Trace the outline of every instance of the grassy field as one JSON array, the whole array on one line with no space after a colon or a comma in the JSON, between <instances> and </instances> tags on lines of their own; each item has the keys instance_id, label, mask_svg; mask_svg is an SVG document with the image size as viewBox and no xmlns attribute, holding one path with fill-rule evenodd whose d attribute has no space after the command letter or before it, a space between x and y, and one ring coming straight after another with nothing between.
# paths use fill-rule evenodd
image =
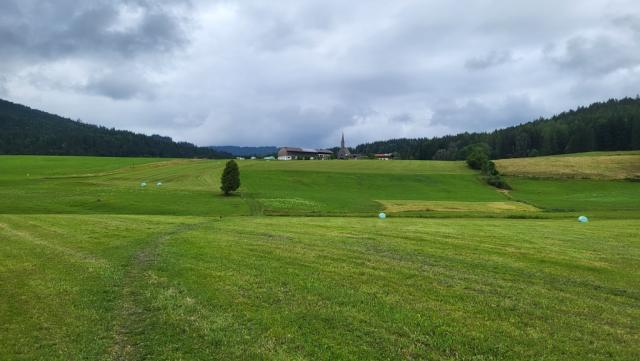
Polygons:
<instances>
[{"instance_id":1,"label":"grassy field","mask_svg":"<svg viewBox=\"0 0 640 361\"><path fill-rule=\"evenodd\" d=\"M632 210L636 211L640 209L640 182L588 180L554 179L541 180L528 178L509 177L508 181L515 189L510 193L514 199L523 201L548 210L570 211L585 210Z\"/></svg>"},{"instance_id":2,"label":"grassy field","mask_svg":"<svg viewBox=\"0 0 640 361\"><path fill-rule=\"evenodd\" d=\"M462 162L402 161L315 161L287 162L241 161L241 196L220 197L218 180L225 161L191 160L13 156L0 159L0 360L440 360L639 360L640 352L640 182L594 179L507 177L514 190L500 193L479 180ZM574 219L579 214L589 215L592 221L582 225ZM375 218L380 210L390 213L386 221Z\"/></svg>"},{"instance_id":3,"label":"grassy field","mask_svg":"<svg viewBox=\"0 0 640 361\"><path fill-rule=\"evenodd\" d=\"M544 178L572 178L616 180L633 179L640 180L640 152L592 152L589 153L542 157L525 158L503 159L495 161L499 171L505 175Z\"/></svg>"},{"instance_id":4,"label":"grassy field","mask_svg":"<svg viewBox=\"0 0 640 361\"><path fill-rule=\"evenodd\" d=\"M500 193L485 184L461 162L421 161L383 162L379 161L273 162L247 160L240 163L242 177L241 196L226 198L218 195L219 178L225 161L63 157L29 157L0 157L0 213L19 214L118 214L216 216L264 215L369 216L381 211L404 212L408 215L440 216L439 211L456 211L456 216L495 216L496 204L514 201L522 202L514 207L502 207L499 213L505 216L562 217L551 213L561 211L587 212L592 211L640 211L640 182L512 177L507 179L516 187L510 194ZM544 211L535 215L521 212L523 207L532 206ZM443 202L454 202L452 207L441 207ZM526 164L530 159L517 159Z\"/></svg>"},{"instance_id":5,"label":"grassy field","mask_svg":"<svg viewBox=\"0 0 640 361\"><path fill-rule=\"evenodd\" d=\"M491 202L466 202L444 201L417 201L413 200L409 201L387 201L383 200L379 202L385 206L384 211L393 213L413 211L459 212L480 211L501 213L518 211L525 212L537 212L541 210L528 204L513 201Z\"/></svg>"},{"instance_id":6,"label":"grassy field","mask_svg":"<svg viewBox=\"0 0 640 361\"><path fill-rule=\"evenodd\" d=\"M129 164L118 158L99 158L83 173L85 159L80 157L80 164L75 165L76 157L0 157L0 213L27 214L58 213L94 213L219 216L240 215L357 215L374 214L384 208L377 199L408 200L501 201L504 197L485 185L461 162L382 162L378 161L286 162L242 161L240 165L242 174L242 197L223 198L219 194L219 178L225 161L191 160L132 160ZM53 170L44 170L42 164L52 160ZM139 185L143 182L148 182L146 188ZM25 164L24 170L18 164Z\"/></svg>"},{"instance_id":7,"label":"grassy field","mask_svg":"<svg viewBox=\"0 0 640 361\"><path fill-rule=\"evenodd\" d=\"M507 181L515 189L507 194L511 199L533 205L548 212L568 212L587 213L608 218L614 217L633 218L640 212L640 182L636 181L640 176L640 152L596 152L543 157L496 160L499 171L507 175Z\"/></svg>"},{"instance_id":8,"label":"grassy field","mask_svg":"<svg viewBox=\"0 0 640 361\"><path fill-rule=\"evenodd\" d=\"M136 360L279 359L283 360L392 359L581 359L637 360L640 355L640 266L639 221L605 221L585 225L562 220L466 220L262 217L235 217L219 219L169 216L0 215L0 284L1 354L4 359L116 359Z\"/></svg>"}]
</instances>

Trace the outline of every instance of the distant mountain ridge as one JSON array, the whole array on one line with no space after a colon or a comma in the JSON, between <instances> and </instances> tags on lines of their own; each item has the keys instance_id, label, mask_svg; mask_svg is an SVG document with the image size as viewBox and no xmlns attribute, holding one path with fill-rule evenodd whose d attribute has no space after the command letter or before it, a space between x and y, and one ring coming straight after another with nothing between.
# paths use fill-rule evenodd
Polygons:
<instances>
[{"instance_id":1,"label":"distant mountain ridge","mask_svg":"<svg viewBox=\"0 0 640 361\"><path fill-rule=\"evenodd\" d=\"M83 123L0 99L0 154L33 155L73 155L135 157L205 158L230 158L231 154L225 153L206 147L199 147L187 142L175 142L169 137L157 135L148 135Z\"/></svg>"},{"instance_id":2,"label":"distant mountain ridge","mask_svg":"<svg viewBox=\"0 0 640 361\"><path fill-rule=\"evenodd\" d=\"M260 146L256 147L246 146L210 146L210 148L218 151L228 153L234 156L239 156L243 157L250 156L266 156L274 154L278 152L279 148L274 146Z\"/></svg>"}]
</instances>

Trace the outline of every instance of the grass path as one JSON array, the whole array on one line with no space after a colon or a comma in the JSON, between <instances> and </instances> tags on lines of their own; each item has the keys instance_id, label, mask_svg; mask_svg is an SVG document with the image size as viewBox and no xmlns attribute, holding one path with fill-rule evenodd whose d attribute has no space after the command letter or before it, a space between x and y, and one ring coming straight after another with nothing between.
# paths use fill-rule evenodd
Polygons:
<instances>
[{"instance_id":1,"label":"grass path","mask_svg":"<svg viewBox=\"0 0 640 361\"><path fill-rule=\"evenodd\" d=\"M126 268L125 275L123 280L122 299L115 330L114 344L111 350L111 360L137 360L144 359L145 355L141 354L135 339L146 332L145 327L145 320L150 312L142 300L144 299L142 284L148 282L148 271L159 258L159 247L173 237L194 230L206 223L211 223L210 219L196 224L182 224L161 235L152 238L139 250L133 254Z\"/></svg>"}]
</instances>

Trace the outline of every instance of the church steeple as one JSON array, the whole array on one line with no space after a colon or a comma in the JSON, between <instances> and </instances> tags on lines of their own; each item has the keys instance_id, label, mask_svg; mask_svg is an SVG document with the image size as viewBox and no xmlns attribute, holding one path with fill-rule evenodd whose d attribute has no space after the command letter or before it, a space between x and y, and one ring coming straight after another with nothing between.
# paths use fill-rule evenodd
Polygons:
<instances>
[{"instance_id":1,"label":"church steeple","mask_svg":"<svg viewBox=\"0 0 640 361\"><path fill-rule=\"evenodd\" d=\"M350 152L346 146L345 147L344 132L342 132L341 143L340 149L338 152L338 156L337 154L338 159L349 159L351 156Z\"/></svg>"}]
</instances>

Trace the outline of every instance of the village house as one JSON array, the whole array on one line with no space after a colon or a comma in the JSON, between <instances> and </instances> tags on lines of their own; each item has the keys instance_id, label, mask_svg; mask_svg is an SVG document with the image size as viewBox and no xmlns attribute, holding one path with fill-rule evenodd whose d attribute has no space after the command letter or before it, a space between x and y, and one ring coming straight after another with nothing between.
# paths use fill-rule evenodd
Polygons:
<instances>
[{"instance_id":1,"label":"village house","mask_svg":"<svg viewBox=\"0 0 640 361\"><path fill-rule=\"evenodd\" d=\"M379 160L390 160L393 158L393 154L391 153L378 153L374 155L375 158Z\"/></svg>"},{"instance_id":2,"label":"village house","mask_svg":"<svg viewBox=\"0 0 640 361\"><path fill-rule=\"evenodd\" d=\"M293 147L282 147L278 152L278 160L312 160L316 159L321 160L330 159L334 152L324 149L313 149Z\"/></svg>"},{"instance_id":3,"label":"village house","mask_svg":"<svg viewBox=\"0 0 640 361\"><path fill-rule=\"evenodd\" d=\"M335 154L331 151L326 149L313 149L294 147L283 147L278 152L277 160L312 160L316 159L323 160L329 159ZM339 159L357 159L358 156L350 153L349 149L345 146L344 133L342 135L340 147L336 156Z\"/></svg>"}]
</instances>

